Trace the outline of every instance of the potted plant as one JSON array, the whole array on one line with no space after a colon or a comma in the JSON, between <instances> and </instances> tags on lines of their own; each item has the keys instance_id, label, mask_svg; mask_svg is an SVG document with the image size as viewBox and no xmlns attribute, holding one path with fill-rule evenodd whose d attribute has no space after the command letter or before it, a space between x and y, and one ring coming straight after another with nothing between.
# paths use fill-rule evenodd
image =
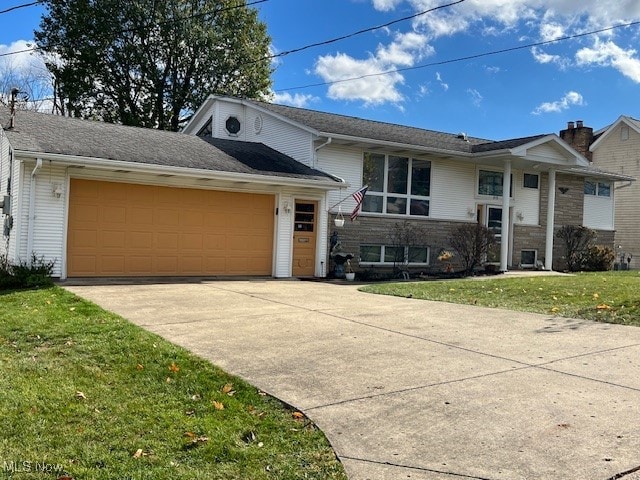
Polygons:
<instances>
[{"instance_id":1,"label":"potted plant","mask_svg":"<svg viewBox=\"0 0 640 480\"><path fill-rule=\"evenodd\" d=\"M346 262L345 278L349 281L353 281L355 278L355 273L352 268L351 263L352 262L348 259Z\"/></svg>"}]
</instances>

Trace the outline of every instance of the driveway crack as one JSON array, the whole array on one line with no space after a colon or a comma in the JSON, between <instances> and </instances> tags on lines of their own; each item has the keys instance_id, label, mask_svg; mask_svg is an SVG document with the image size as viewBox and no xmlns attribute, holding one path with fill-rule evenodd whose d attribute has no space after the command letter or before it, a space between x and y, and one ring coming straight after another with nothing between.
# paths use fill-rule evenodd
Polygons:
<instances>
[{"instance_id":1,"label":"driveway crack","mask_svg":"<svg viewBox=\"0 0 640 480\"><path fill-rule=\"evenodd\" d=\"M341 455L339 458L349 460L379 465L396 467L401 468L415 470L443 475L447 475L458 478L462 478L476 480L495 480L490 478L464 474L434 469L423 467L407 465L391 462L366 459Z\"/></svg>"}]
</instances>

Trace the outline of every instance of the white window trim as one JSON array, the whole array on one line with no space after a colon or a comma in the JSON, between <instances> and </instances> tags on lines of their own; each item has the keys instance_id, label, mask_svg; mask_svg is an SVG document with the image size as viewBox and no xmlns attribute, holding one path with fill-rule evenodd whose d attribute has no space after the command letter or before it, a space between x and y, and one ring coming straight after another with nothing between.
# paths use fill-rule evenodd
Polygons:
<instances>
[{"instance_id":1,"label":"white window trim","mask_svg":"<svg viewBox=\"0 0 640 480\"><path fill-rule=\"evenodd\" d=\"M596 179L592 179L586 178L584 183L589 182L595 184L595 193L590 193L584 192L584 186L583 191L585 196L602 198L612 198L613 186L611 182L605 181L601 181ZM600 195L600 184L604 184L608 185L609 189L609 195Z\"/></svg>"},{"instance_id":2,"label":"white window trim","mask_svg":"<svg viewBox=\"0 0 640 480\"><path fill-rule=\"evenodd\" d=\"M392 216L406 218L406 217L417 218L431 218L431 195L427 196L414 195L410 194L413 170L413 161L416 160L429 163L430 171L430 184L429 193L431 193L431 170L433 165L432 161L413 157L389 154L384 154L379 152L363 151L363 156L361 177L364 181L364 156L366 153L384 155L383 192L372 191L370 188L367 192L366 196L382 198L382 212L369 212L362 209L362 215L381 216L387 217ZM408 160L407 189L407 194L388 192L389 156L409 159ZM386 213L388 197L397 198L405 198L407 204L405 213ZM429 202L429 215L413 215L410 213L411 209L411 200L420 200Z\"/></svg>"},{"instance_id":3,"label":"white window trim","mask_svg":"<svg viewBox=\"0 0 640 480\"><path fill-rule=\"evenodd\" d=\"M524 189L535 190L539 190L540 188L540 175L537 173L527 172L523 172L522 175L522 188ZM525 185L525 180L524 182L525 175L529 175L538 177L537 187L529 187Z\"/></svg>"},{"instance_id":4,"label":"white window trim","mask_svg":"<svg viewBox=\"0 0 640 480\"><path fill-rule=\"evenodd\" d=\"M488 195L479 193L479 189L480 171L488 171L496 173L501 173L503 176L503 191L504 189L504 169L496 167L490 166L476 166L476 174L474 192L475 198L485 200L489 199L494 200L502 199L502 195ZM512 187L510 190L510 200L514 200L514 191L516 186L515 181L511 182ZM514 178L514 170L511 173L511 178Z\"/></svg>"}]
</instances>

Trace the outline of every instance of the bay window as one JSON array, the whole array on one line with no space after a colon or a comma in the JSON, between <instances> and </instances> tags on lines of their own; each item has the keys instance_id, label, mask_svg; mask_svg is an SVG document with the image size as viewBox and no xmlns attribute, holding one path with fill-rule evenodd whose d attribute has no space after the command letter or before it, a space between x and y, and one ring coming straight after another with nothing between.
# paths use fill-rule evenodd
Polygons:
<instances>
[{"instance_id":1,"label":"bay window","mask_svg":"<svg viewBox=\"0 0 640 480\"><path fill-rule=\"evenodd\" d=\"M369 188L363 202L362 212L402 215L423 216L429 216L430 184L431 162L407 157L366 152L363 159L363 186L368 184Z\"/></svg>"}]
</instances>

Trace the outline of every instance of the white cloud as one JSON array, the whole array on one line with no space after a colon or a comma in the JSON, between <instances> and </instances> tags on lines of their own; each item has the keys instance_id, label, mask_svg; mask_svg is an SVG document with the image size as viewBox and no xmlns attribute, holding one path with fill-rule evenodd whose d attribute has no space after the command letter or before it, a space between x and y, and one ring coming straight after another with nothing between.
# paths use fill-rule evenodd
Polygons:
<instances>
[{"instance_id":1,"label":"white cloud","mask_svg":"<svg viewBox=\"0 0 640 480\"><path fill-rule=\"evenodd\" d=\"M288 105L301 108L307 107L311 103L319 101L318 97L311 95L297 93L292 95L292 94L288 92L280 93L274 92L271 96L271 101L278 104Z\"/></svg>"},{"instance_id":2,"label":"white cloud","mask_svg":"<svg viewBox=\"0 0 640 480\"><path fill-rule=\"evenodd\" d=\"M328 96L333 99L340 100L362 100L368 105L375 105L387 102L398 103L405 99L398 89L398 85L404 83L404 77L398 73L392 73L381 75L379 74L388 70L374 57L364 60L355 59L345 54L339 53L333 56L328 55L320 57L315 65L315 72L328 82L338 82L329 85Z\"/></svg>"},{"instance_id":3,"label":"white cloud","mask_svg":"<svg viewBox=\"0 0 640 480\"><path fill-rule=\"evenodd\" d=\"M596 65L614 68L635 82L640 84L640 60L636 55L636 50L632 49L624 50L612 41L601 42L598 38L594 44L594 48L584 48L579 50L576 54L576 60L579 65Z\"/></svg>"},{"instance_id":4,"label":"white cloud","mask_svg":"<svg viewBox=\"0 0 640 480\"><path fill-rule=\"evenodd\" d=\"M419 60L434 53L434 49L428 44L426 36L413 32L401 34L396 34L392 42L387 45L379 44L376 52L363 59L358 59L343 53L332 55L325 55L318 58L314 70L325 82L331 83L328 94L333 99L364 101L368 105L375 105L388 102L395 103L397 107L405 99L399 89L404 82L404 76L394 70L400 68L413 66Z\"/></svg>"},{"instance_id":5,"label":"white cloud","mask_svg":"<svg viewBox=\"0 0 640 480\"><path fill-rule=\"evenodd\" d=\"M483 97L479 92L479 91L475 89L469 88L467 91L471 98L471 100L474 106L479 107L483 99Z\"/></svg>"},{"instance_id":6,"label":"white cloud","mask_svg":"<svg viewBox=\"0 0 640 480\"><path fill-rule=\"evenodd\" d=\"M531 114L538 115L545 113L558 113L568 109L572 106L582 106L586 104L584 101L583 97L579 92L571 91L564 95L561 99L553 102L545 102L538 106Z\"/></svg>"},{"instance_id":7,"label":"white cloud","mask_svg":"<svg viewBox=\"0 0 640 480\"><path fill-rule=\"evenodd\" d=\"M562 25L555 23L543 23L540 27L540 34L541 40L546 41L551 41L566 36L565 29Z\"/></svg>"},{"instance_id":8,"label":"white cloud","mask_svg":"<svg viewBox=\"0 0 640 480\"><path fill-rule=\"evenodd\" d=\"M402 3L402 0L373 0L373 5L376 10L383 11L389 11L394 9L398 4Z\"/></svg>"},{"instance_id":9,"label":"white cloud","mask_svg":"<svg viewBox=\"0 0 640 480\"><path fill-rule=\"evenodd\" d=\"M440 72L436 72L436 79L439 83L443 89L445 91L447 91L449 89L449 85L443 81L441 76Z\"/></svg>"},{"instance_id":10,"label":"white cloud","mask_svg":"<svg viewBox=\"0 0 640 480\"><path fill-rule=\"evenodd\" d=\"M30 50L33 48L33 44L25 40L18 40L8 45L0 44L0 54L4 54L16 52L21 52L16 54L0 57L0 63L3 67L8 65L12 69L22 73L33 70L46 71L46 68L40 56Z\"/></svg>"},{"instance_id":11,"label":"white cloud","mask_svg":"<svg viewBox=\"0 0 640 480\"><path fill-rule=\"evenodd\" d=\"M564 69L570 65L570 60L567 59L559 55L555 55L549 54L537 47L533 47L531 50L532 55L536 62L543 64L554 64L558 65L562 69Z\"/></svg>"}]
</instances>

